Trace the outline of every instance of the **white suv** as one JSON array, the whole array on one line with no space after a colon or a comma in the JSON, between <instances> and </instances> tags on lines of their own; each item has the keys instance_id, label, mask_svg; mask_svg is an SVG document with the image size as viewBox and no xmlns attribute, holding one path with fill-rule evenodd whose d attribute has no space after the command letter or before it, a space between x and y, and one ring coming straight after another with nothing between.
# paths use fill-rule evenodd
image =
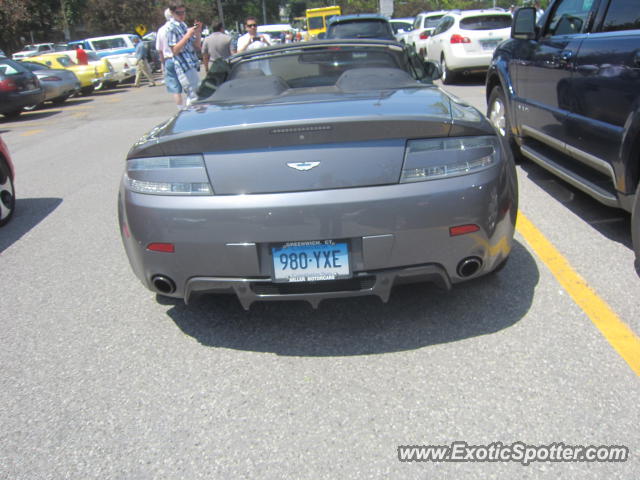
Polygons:
<instances>
[{"instance_id":1,"label":"white suv","mask_svg":"<svg viewBox=\"0 0 640 480\"><path fill-rule=\"evenodd\" d=\"M443 70L442 79L443 83L450 84L458 73L473 73L486 72L490 63L495 49L500 42L510 38L512 18L510 13L502 10L489 9L485 10L450 11L443 17L427 42L427 59L433 61L439 61Z\"/></svg>"},{"instance_id":2,"label":"white suv","mask_svg":"<svg viewBox=\"0 0 640 480\"><path fill-rule=\"evenodd\" d=\"M426 52L427 40L432 33L434 29L438 24L440 20L447 12L447 11L420 12L415 18L412 29L405 37L405 43L414 47L416 51L423 57L426 57Z\"/></svg>"},{"instance_id":3,"label":"white suv","mask_svg":"<svg viewBox=\"0 0 640 480\"><path fill-rule=\"evenodd\" d=\"M26 45L22 51L16 52L12 55L12 60L18 60L46 53L50 53L54 51L54 43L44 43L40 44Z\"/></svg>"}]
</instances>

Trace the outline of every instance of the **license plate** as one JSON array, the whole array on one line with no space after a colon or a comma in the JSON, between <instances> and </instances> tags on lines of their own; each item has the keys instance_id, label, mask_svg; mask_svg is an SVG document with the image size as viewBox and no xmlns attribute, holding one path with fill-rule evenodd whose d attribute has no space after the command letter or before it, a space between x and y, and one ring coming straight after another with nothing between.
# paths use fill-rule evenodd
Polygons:
<instances>
[{"instance_id":1,"label":"license plate","mask_svg":"<svg viewBox=\"0 0 640 480\"><path fill-rule=\"evenodd\" d=\"M494 50L500 42L500 40L489 40L487 41L482 41L481 44L484 50Z\"/></svg>"},{"instance_id":2,"label":"license plate","mask_svg":"<svg viewBox=\"0 0 640 480\"><path fill-rule=\"evenodd\" d=\"M328 280L333 280L350 276L348 244L344 242L336 242L332 240L323 241L291 242L272 247L274 282L304 282Z\"/></svg>"}]
</instances>

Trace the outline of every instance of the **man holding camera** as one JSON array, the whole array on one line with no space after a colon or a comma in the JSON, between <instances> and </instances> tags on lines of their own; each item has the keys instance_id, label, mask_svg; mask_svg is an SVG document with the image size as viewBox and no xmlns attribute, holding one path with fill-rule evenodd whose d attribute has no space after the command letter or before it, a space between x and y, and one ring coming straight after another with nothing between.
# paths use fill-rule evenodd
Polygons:
<instances>
[{"instance_id":1,"label":"man holding camera","mask_svg":"<svg viewBox=\"0 0 640 480\"><path fill-rule=\"evenodd\" d=\"M177 5L170 5L169 9L173 15L173 19L170 24L167 30L167 42L172 51L175 69L178 79L187 98L187 106L197 99L197 91L200 79L199 74L200 63L197 53L201 47L201 40L202 22L196 21L192 27L188 27L184 21L186 17L186 7L182 4Z\"/></svg>"},{"instance_id":2,"label":"man holding camera","mask_svg":"<svg viewBox=\"0 0 640 480\"><path fill-rule=\"evenodd\" d=\"M248 50L252 50L258 48L262 48L271 45L266 35L257 35L257 19L254 17L248 17L245 22L245 26L247 33L238 38L237 45L237 54Z\"/></svg>"}]
</instances>

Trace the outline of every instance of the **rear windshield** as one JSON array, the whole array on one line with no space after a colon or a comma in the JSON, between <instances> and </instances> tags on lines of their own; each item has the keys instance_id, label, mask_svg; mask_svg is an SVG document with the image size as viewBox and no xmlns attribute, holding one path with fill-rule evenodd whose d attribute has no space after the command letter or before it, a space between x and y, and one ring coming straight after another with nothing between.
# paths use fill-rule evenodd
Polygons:
<instances>
[{"instance_id":1,"label":"rear windshield","mask_svg":"<svg viewBox=\"0 0 640 480\"><path fill-rule=\"evenodd\" d=\"M373 20L361 20L358 21L339 23L331 25L327 34L327 38L364 38L395 39L388 22Z\"/></svg>"},{"instance_id":2,"label":"rear windshield","mask_svg":"<svg viewBox=\"0 0 640 480\"><path fill-rule=\"evenodd\" d=\"M18 63L7 60L9 59L0 60L0 77L3 77L15 75L28 71L24 66Z\"/></svg>"},{"instance_id":3,"label":"rear windshield","mask_svg":"<svg viewBox=\"0 0 640 480\"><path fill-rule=\"evenodd\" d=\"M511 15L483 15L481 16L477 16L465 18L460 21L460 28L466 30L491 30L509 28L511 27L512 19Z\"/></svg>"}]
</instances>

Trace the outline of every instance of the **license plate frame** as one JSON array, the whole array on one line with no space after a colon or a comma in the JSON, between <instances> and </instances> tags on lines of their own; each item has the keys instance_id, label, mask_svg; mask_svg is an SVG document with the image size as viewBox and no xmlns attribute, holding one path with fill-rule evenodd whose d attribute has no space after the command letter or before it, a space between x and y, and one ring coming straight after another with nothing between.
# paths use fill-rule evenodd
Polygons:
<instances>
[{"instance_id":1,"label":"license plate frame","mask_svg":"<svg viewBox=\"0 0 640 480\"><path fill-rule=\"evenodd\" d=\"M349 242L345 240L321 240L319 241L299 241L270 244L269 250L271 254L272 279L273 283L290 283L322 281L350 278L352 273L351 264L351 251ZM286 260L280 257L286 255ZM300 265L306 263L305 268ZM325 267L329 264L329 268Z\"/></svg>"}]
</instances>

